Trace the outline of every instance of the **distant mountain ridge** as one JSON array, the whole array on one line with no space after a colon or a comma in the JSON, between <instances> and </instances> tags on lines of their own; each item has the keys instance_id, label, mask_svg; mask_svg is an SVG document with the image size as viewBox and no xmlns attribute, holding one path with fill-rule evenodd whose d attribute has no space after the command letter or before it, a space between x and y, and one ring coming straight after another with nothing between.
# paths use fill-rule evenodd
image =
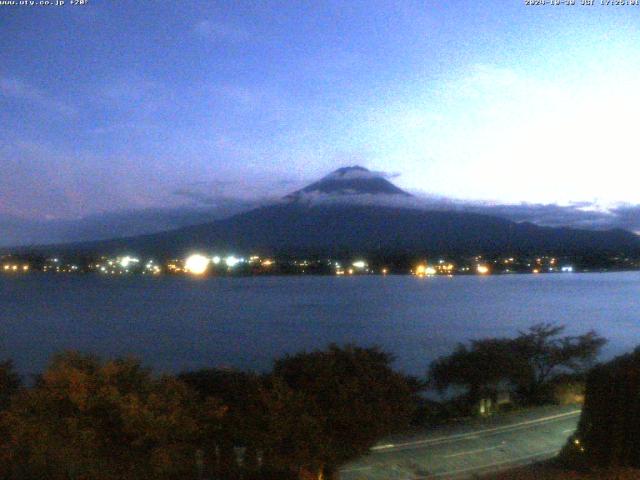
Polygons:
<instances>
[{"instance_id":1,"label":"distant mountain ridge","mask_svg":"<svg viewBox=\"0 0 640 480\"><path fill-rule=\"evenodd\" d=\"M181 256L197 250L235 253L336 255L368 252L438 254L528 253L578 254L608 252L640 252L640 237L625 230L601 231L544 227L528 223L519 223L493 216L462 211L428 210L416 207L415 198L394 185L381 175L358 166L341 168L300 190L286 196L279 202L216 221L148 235L71 245L65 247L85 252L108 253L134 252L142 254Z\"/></svg>"}]
</instances>

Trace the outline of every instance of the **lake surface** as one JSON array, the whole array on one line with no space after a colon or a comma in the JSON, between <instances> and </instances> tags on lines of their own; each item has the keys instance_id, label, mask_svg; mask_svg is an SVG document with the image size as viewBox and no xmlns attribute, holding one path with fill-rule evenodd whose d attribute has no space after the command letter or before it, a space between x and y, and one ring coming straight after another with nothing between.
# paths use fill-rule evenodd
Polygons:
<instances>
[{"instance_id":1,"label":"lake surface","mask_svg":"<svg viewBox=\"0 0 640 480\"><path fill-rule=\"evenodd\" d=\"M557 322L567 325L567 333L578 334L593 328L609 339L604 358L630 350L640 343L640 272L625 273L470 276L419 278L407 276L326 277L314 276L191 279L180 277L116 277L31 274L26 276L0 277L0 358L12 357L21 373L38 372L45 366L51 354L65 349L77 349L107 356L134 354L158 371L174 372L202 367L227 366L258 370L267 370L276 356L305 349L323 348L331 342L353 342L363 346L378 345L397 355L396 366L411 374L423 374L431 360L452 350L459 341L490 336L511 336L537 322Z\"/></svg>"}]
</instances>

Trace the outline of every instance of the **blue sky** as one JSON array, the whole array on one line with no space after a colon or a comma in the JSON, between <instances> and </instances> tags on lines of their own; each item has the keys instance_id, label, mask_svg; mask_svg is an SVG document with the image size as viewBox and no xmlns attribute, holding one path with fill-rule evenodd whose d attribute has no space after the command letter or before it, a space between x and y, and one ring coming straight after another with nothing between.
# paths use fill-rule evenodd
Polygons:
<instances>
[{"instance_id":1,"label":"blue sky","mask_svg":"<svg viewBox=\"0 0 640 480\"><path fill-rule=\"evenodd\" d=\"M67 220L104 213L192 205L195 198L253 201L287 193L343 165L360 164L379 171L399 173L394 182L409 191L484 202L554 204L588 203L584 209L640 204L640 191L637 187L638 115L640 108L640 7L570 6L527 7L522 0L389 2L183 2L90 0L86 6L38 7L0 6L0 214L30 220Z\"/></svg>"}]
</instances>

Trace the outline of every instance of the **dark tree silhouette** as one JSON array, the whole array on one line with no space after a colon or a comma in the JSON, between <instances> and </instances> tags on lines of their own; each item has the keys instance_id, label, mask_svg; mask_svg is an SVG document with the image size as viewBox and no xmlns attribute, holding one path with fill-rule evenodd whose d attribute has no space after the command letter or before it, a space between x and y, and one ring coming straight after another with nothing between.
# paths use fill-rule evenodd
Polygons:
<instances>
[{"instance_id":1,"label":"dark tree silhouette","mask_svg":"<svg viewBox=\"0 0 640 480\"><path fill-rule=\"evenodd\" d=\"M12 360L7 360L0 363L0 410L6 409L9 405L11 397L16 393L21 385L21 380L19 375L15 372Z\"/></svg>"},{"instance_id":2,"label":"dark tree silhouette","mask_svg":"<svg viewBox=\"0 0 640 480\"><path fill-rule=\"evenodd\" d=\"M430 385L442 392L450 387L463 387L470 403L474 403L484 396L493 395L499 385L507 387L517 394L527 403L538 403L546 400L547 386L552 377L562 373L584 374L595 360L606 340L592 330L583 335L560 337L566 327L542 322L531 327L514 338L496 338L470 341L469 346L460 344L451 355L439 358L430 365L428 376Z\"/></svg>"},{"instance_id":3,"label":"dark tree silhouette","mask_svg":"<svg viewBox=\"0 0 640 480\"><path fill-rule=\"evenodd\" d=\"M270 383L263 395L270 419L265 434L265 447L268 460L281 468L294 468L300 478L329 478L334 474L336 467L366 452L380 438L407 426L416 407L417 382L391 369L392 356L376 348L340 347L333 345L328 350L299 354L276 361Z\"/></svg>"},{"instance_id":4,"label":"dark tree silhouette","mask_svg":"<svg viewBox=\"0 0 640 480\"><path fill-rule=\"evenodd\" d=\"M513 344L511 339L498 339L472 340L469 346L460 343L451 355L439 358L431 364L428 375L429 385L442 393L451 386L462 387L466 390L465 395L470 404L474 404L481 398L494 395L498 386L512 375L513 361Z\"/></svg>"},{"instance_id":5,"label":"dark tree silhouette","mask_svg":"<svg viewBox=\"0 0 640 480\"><path fill-rule=\"evenodd\" d=\"M135 360L123 359L104 362L96 357L71 352L55 356L35 387L22 390L15 395L9 409L0 416L0 477L9 480L51 479L68 480L91 479L95 480L164 479L192 478L195 467L194 455L207 439L209 429L218 422L225 411L217 401L199 402L196 395L183 383L172 377L155 378Z\"/></svg>"},{"instance_id":6,"label":"dark tree silhouette","mask_svg":"<svg viewBox=\"0 0 640 480\"><path fill-rule=\"evenodd\" d=\"M546 323L541 323L530 327L528 331L520 333L513 343L513 349L514 353L512 375L511 379L519 393L528 401L535 402L543 400L545 385L552 377L560 372L570 372L576 374L584 374L594 363L606 340L592 330L583 335L558 337L565 331L565 326Z\"/></svg>"},{"instance_id":7,"label":"dark tree silhouette","mask_svg":"<svg viewBox=\"0 0 640 480\"><path fill-rule=\"evenodd\" d=\"M210 470L215 477L232 478L239 475L239 467L235 448L242 447L246 449L243 456L242 467L255 473L261 469L262 443L265 421L265 409L261 398L262 378L254 374L236 370L214 369L204 369L196 371L181 373L178 378L199 393L201 400L212 398L218 399L225 405L226 413L219 423L219 428L208 441L212 444L212 451L208 453Z\"/></svg>"},{"instance_id":8,"label":"dark tree silhouette","mask_svg":"<svg viewBox=\"0 0 640 480\"><path fill-rule=\"evenodd\" d=\"M589 372L587 379L584 405L576 434L569 441L564 451L564 458L571 460L573 465L612 467L640 467L640 346L632 353L618 357L610 362L596 367Z\"/></svg>"}]
</instances>

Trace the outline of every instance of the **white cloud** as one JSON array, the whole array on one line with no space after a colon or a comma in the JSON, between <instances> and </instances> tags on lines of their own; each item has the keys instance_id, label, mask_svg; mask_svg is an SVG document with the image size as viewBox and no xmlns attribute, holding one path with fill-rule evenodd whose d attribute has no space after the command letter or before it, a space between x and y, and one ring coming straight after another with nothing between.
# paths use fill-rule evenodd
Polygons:
<instances>
[{"instance_id":1,"label":"white cloud","mask_svg":"<svg viewBox=\"0 0 640 480\"><path fill-rule=\"evenodd\" d=\"M502 95L508 92L509 90L519 86L523 80L519 74L514 70L509 68L504 68L490 64L474 64L469 67L465 75L460 79L446 86L446 91L452 91L458 95L485 96L492 93Z\"/></svg>"},{"instance_id":2,"label":"white cloud","mask_svg":"<svg viewBox=\"0 0 640 480\"><path fill-rule=\"evenodd\" d=\"M636 179L640 171L636 156L640 146L635 130L637 114L640 109L640 92L633 86L640 83L640 71L628 66L592 71L588 65L567 67L567 72L549 72L502 67L498 65L473 64L437 82L414 83L394 102L382 107L372 108L354 122L351 135L375 154L370 163L380 168L402 165L402 188L425 190L450 197L467 198L498 199L502 202L565 203L582 200L609 203L624 201L640 203Z\"/></svg>"}]
</instances>

